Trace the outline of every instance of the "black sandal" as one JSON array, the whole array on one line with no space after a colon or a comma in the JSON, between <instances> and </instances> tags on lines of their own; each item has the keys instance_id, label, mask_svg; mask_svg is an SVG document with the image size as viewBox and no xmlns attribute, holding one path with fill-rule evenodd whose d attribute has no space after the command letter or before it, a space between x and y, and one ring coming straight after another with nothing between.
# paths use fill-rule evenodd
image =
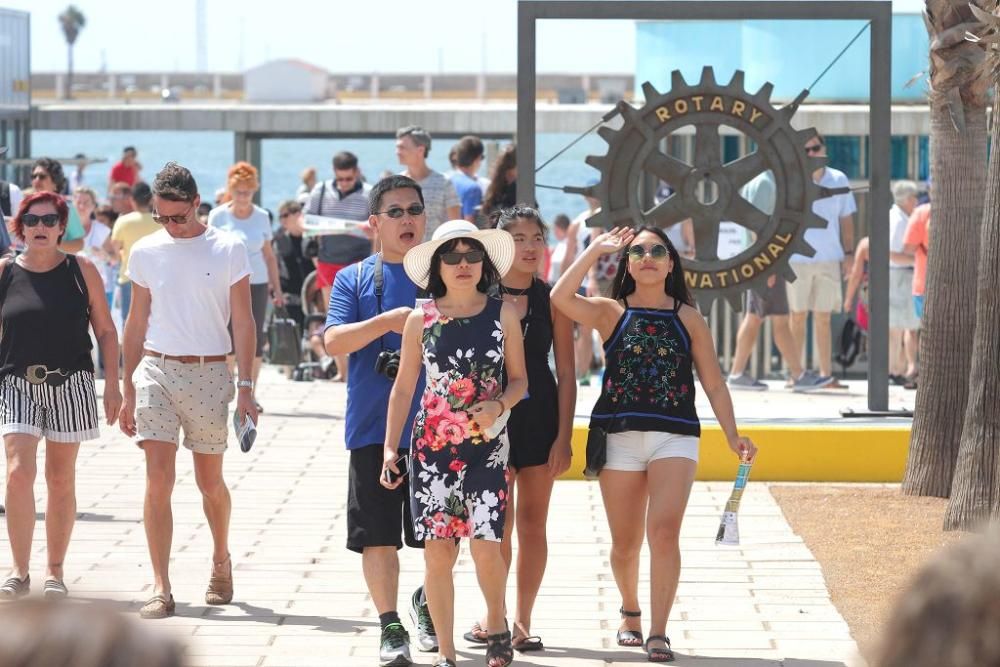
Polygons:
<instances>
[{"instance_id":1,"label":"black sandal","mask_svg":"<svg viewBox=\"0 0 1000 667\"><path fill-rule=\"evenodd\" d=\"M671 662L676 659L671 649L670 639L664 635L651 635L646 640L644 646L647 653L648 662ZM649 647L649 642L654 640L660 640L665 641L666 647Z\"/></svg>"},{"instance_id":2,"label":"black sandal","mask_svg":"<svg viewBox=\"0 0 1000 667\"><path fill-rule=\"evenodd\" d=\"M503 632L487 636L487 642L486 663L487 667L506 667L513 663L513 652L511 640L511 634L508 630ZM495 662L498 659L503 662Z\"/></svg>"},{"instance_id":3,"label":"black sandal","mask_svg":"<svg viewBox=\"0 0 1000 667\"><path fill-rule=\"evenodd\" d=\"M616 636L617 645L624 647L638 647L643 645L643 636L641 631L627 630L619 630ZM619 611L622 618L637 618L641 617L641 611L626 611L623 606Z\"/></svg>"}]
</instances>

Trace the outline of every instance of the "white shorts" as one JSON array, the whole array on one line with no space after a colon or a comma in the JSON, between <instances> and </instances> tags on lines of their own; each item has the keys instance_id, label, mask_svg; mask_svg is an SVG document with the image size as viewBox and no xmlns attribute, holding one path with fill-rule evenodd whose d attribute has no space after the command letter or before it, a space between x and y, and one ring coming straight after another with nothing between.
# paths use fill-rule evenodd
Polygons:
<instances>
[{"instance_id":1,"label":"white shorts","mask_svg":"<svg viewBox=\"0 0 1000 667\"><path fill-rule=\"evenodd\" d=\"M842 275L840 262L826 262L797 262L790 265L796 275L796 281L787 283L787 293L790 312L805 312L836 313L842 311Z\"/></svg>"},{"instance_id":2,"label":"white shorts","mask_svg":"<svg viewBox=\"0 0 1000 667\"><path fill-rule=\"evenodd\" d=\"M665 458L686 458L698 462L699 437L654 431L628 431L620 433L611 433L607 435L607 456L604 468L611 470L645 472L652 461Z\"/></svg>"}]
</instances>

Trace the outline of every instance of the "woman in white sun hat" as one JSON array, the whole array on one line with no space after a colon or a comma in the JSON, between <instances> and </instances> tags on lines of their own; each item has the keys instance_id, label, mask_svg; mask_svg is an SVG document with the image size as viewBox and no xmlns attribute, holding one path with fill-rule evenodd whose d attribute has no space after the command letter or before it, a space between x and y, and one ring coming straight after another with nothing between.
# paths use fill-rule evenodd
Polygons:
<instances>
[{"instance_id":1,"label":"woman in white sun hat","mask_svg":"<svg viewBox=\"0 0 1000 667\"><path fill-rule=\"evenodd\" d=\"M399 368L389 403L381 483L391 489L399 485L403 466L397 459L397 446L423 362L427 381L413 430L409 464L411 505L416 538L425 540L426 594L439 642L439 655L434 667L454 667L456 658L453 636L454 598L452 571L457 555L457 538L469 537L478 580L487 604L487 667L504 667L512 662L511 636L505 622L504 597L507 573L501 550L508 491L506 472L510 447L501 436L509 410L526 394L527 382L520 322L513 307L487 295L514 263L515 247L510 233L500 230L480 230L467 221L453 220L435 230L432 240L412 248L403 259L407 275L432 297L410 315L404 327Z\"/></svg>"}]
</instances>

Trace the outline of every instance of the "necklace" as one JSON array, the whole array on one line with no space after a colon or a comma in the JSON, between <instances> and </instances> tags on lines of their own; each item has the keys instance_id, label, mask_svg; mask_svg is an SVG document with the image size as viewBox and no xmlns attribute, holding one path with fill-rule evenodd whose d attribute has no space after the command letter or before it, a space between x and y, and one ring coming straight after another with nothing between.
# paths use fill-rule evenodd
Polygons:
<instances>
[{"instance_id":1,"label":"necklace","mask_svg":"<svg viewBox=\"0 0 1000 667\"><path fill-rule=\"evenodd\" d=\"M500 293L512 296L512 301L516 304L519 298L526 295L531 290L531 286L521 289L513 288L506 286L501 283L500 286Z\"/></svg>"}]
</instances>

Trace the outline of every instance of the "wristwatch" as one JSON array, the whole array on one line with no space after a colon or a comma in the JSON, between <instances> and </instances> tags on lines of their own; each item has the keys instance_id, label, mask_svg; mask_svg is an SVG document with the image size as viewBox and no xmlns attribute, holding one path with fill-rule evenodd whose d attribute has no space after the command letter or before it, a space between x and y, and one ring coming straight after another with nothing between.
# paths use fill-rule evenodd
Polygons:
<instances>
[{"instance_id":1,"label":"wristwatch","mask_svg":"<svg viewBox=\"0 0 1000 667\"><path fill-rule=\"evenodd\" d=\"M253 380L247 379L239 380L236 384L237 388L248 388L252 390L254 388L254 384Z\"/></svg>"}]
</instances>

